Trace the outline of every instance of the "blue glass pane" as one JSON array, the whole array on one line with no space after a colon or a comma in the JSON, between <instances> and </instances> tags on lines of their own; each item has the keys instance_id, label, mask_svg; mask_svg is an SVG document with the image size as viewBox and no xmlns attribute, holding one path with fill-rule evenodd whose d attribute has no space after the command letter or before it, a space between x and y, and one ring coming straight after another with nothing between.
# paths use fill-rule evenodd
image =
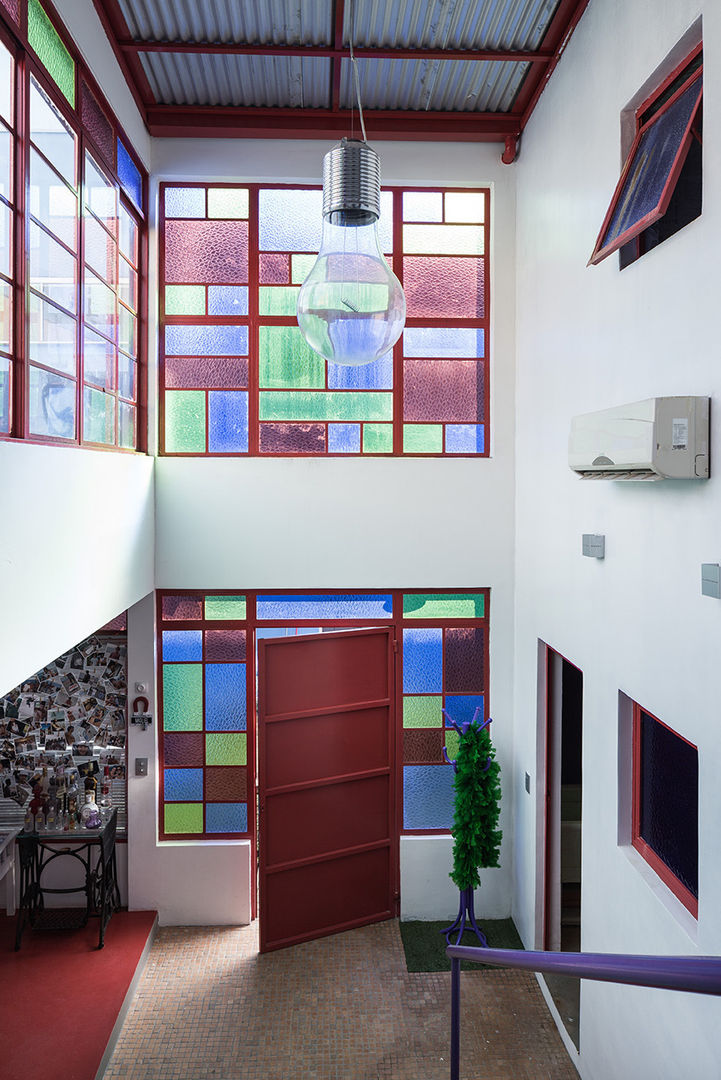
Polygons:
<instances>
[{"instance_id":1,"label":"blue glass pane","mask_svg":"<svg viewBox=\"0 0 721 1080\"><path fill-rule=\"evenodd\" d=\"M142 177L137 167L120 139L117 139L117 169L119 180L125 192L138 208L142 209Z\"/></svg>"},{"instance_id":2,"label":"blue glass pane","mask_svg":"<svg viewBox=\"0 0 721 1080\"><path fill-rule=\"evenodd\" d=\"M247 832L247 803L206 803L206 833L236 833Z\"/></svg>"},{"instance_id":3,"label":"blue glass pane","mask_svg":"<svg viewBox=\"0 0 721 1080\"><path fill-rule=\"evenodd\" d=\"M199 801L203 799L203 769L173 768L165 768L164 773L164 801L168 802L191 801Z\"/></svg>"},{"instance_id":4,"label":"blue glass pane","mask_svg":"<svg viewBox=\"0 0 721 1080\"><path fill-rule=\"evenodd\" d=\"M360 453L360 424L328 424L328 453Z\"/></svg>"},{"instance_id":5,"label":"blue glass pane","mask_svg":"<svg viewBox=\"0 0 721 1080\"><path fill-rule=\"evenodd\" d=\"M245 664L220 663L205 665L205 725L207 731L246 731L246 668Z\"/></svg>"},{"instance_id":6,"label":"blue glass pane","mask_svg":"<svg viewBox=\"0 0 721 1080\"><path fill-rule=\"evenodd\" d=\"M447 424L446 429L446 453L484 453L484 425L460 424Z\"/></svg>"},{"instance_id":7,"label":"blue glass pane","mask_svg":"<svg viewBox=\"0 0 721 1080\"><path fill-rule=\"evenodd\" d=\"M170 355L245 356L248 352L248 328L244 326L214 325L166 325L166 353Z\"/></svg>"},{"instance_id":8,"label":"blue glass pane","mask_svg":"<svg viewBox=\"0 0 721 1080\"><path fill-rule=\"evenodd\" d=\"M232 452L248 452L248 393L243 391L210 391L208 395L209 421L208 429L209 451L213 453Z\"/></svg>"},{"instance_id":9,"label":"blue glass pane","mask_svg":"<svg viewBox=\"0 0 721 1080\"><path fill-rule=\"evenodd\" d=\"M405 329L403 336L405 357L432 358L471 358L484 356L484 330L466 328L414 327Z\"/></svg>"},{"instance_id":10,"label":"blue glass pane","mask_svg":"<svg viewBox=\"0 0 721 1080\"><path fill-rule=\"evenodd\" d=\"M442 630L438 628L416 628L403 630L403 693L442 693Z\"/></svg>"},{"instance_id":11,"label":"blue glass pane","mask_svg":"<svg viewBox=\"0 0 721 1080\"><path fill-rule=\"evenodd\" d=\"M359 594L355 595L318 595L280 596L258 595L257 600L257 618L262 620L275 619L281 620L302 619L387 619L391 618L392 602L392 594Z\"/></svg>"},{"instance_id":12,"label":"blue glass pane","mask_svg":"<svg viewBox=\"0 0 721 1080\"><path fill-rule=\"evenodd\" d=\"M371 364L362 365L357 367L330 363L327 364L328 380L328 389L393 389L393 355L389 352Z\"/></svg>"},{"instance_id":13,"label":"blue glass pane","mask_svg":"<svg viewBox=\"0 0 721 1080\"><path fill-rule=\"evenodd\" d=\"M322 221L322 190L270 189L259 191L259 247L261 251L318 252L320 246Z\"/></svg>"},{"instance_id":14,"label":"blue glass pane","mask_svg":"<svg viewBox=\"0 0 721 1080\"><path fill-rule=\"evenodd\" d=\"M403 827L407 829L450 829L453 822L453 768L449 765L404 765L404 794Z\"/></svg>"},{"instance_id":15,"label":"blue glass pane","mask_svg":"<svg viewBox=\"0 0 721 1080\"><path fill-rule=\"evenodd\" d=\"M266 638L278 638L310 634L317 634L323 632L323 629L319 627L268 627L266 628L258 628L255 633L256 639Z\"/></svg>"},{"instance_id":16,"label":"blue glass pane","mask_svg":"<svg viewBox=\"0 0 721 1080\"><path fill-rule=\"evenodd\" d=\"M163 660L167 662L174 661L202 661L202 630L172 630L170 631L163 631L162 640Z\"/></svg>"},{"instance_id":17,"label":"blue glass pane","mask_svg":"<svg viewBox=\"0 0 721 1080\"><path fill-rule=\"evenodd\" d=\"M248 286L226 285L209 285L208 290L208 314L219 316L223 315L244 316L248 314Z\"/></svg>"},{"instance_id":18,"label":"blue glass pane","mask_svg":"<svg viewBox=\"0 0 721 1080\"><path fill-rule=\"evenodd\" d=\"M460 724L473 720L476 708L480 708L479 723L484 721L484 695L466 695L452 696L446 695L444 709L448 712L455 723ZM447 718L444 717L445 725L449 726Z\"/></svg>"},{"instance_id":19,"label":"blue glass pane","mask_svg":"<svg viewBox=\"0 0 721 1080\"><path fill-rule=\"evenodd\" d=\"M170 187L165 189L165 202L164 206L166 218L205 218L206 212L205 188Z\"/></svg>"}]
</instances>

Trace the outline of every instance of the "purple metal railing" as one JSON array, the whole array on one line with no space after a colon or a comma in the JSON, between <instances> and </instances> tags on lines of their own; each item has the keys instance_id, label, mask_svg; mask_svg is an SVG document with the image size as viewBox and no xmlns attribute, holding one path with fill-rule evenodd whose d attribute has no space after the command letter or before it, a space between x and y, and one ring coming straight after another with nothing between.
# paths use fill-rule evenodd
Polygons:
<instances>
[{"instance_id":1,"label":"purple metal railing","mask_svg":"<svg viewBox=\"0 0 721 1080\"><path fill-rule=\"evenodd\" d=\"M587 979L715 995L721 995L721 957L633 955L606 953L554 953L543 951L526 951L450 945L445 952L451 960L452 977L451 1020L451 1080L459 1080L460 1048L460 965L462 959L494 966L561 974Z\"/></svg>"}]
</instances>

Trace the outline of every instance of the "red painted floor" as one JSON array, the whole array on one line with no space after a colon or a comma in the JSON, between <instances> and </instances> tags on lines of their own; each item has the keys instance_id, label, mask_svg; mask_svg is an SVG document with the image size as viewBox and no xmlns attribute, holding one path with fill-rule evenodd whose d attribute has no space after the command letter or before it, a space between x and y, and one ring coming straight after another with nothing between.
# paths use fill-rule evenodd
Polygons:
<instances>
[{"instance_id":1,"label":"red painted floor","mask_svg":"<svg viewBox=\"0 0 721 1080\"><path fill-rule=\"evenodd\" d=\"M104 950L97 950L98 921L92 918L84 929L76 931L43 932L25 929L20 952L14 952L15 918L0 917L0 1029L3 1035L0 1050L0 1074L3 1080L25 1080L29 1077L47 1075L69 1080L94 1080L102 1057L156 917L155 911L117 912L107 926Z\"/></svg>"}]
</instances>

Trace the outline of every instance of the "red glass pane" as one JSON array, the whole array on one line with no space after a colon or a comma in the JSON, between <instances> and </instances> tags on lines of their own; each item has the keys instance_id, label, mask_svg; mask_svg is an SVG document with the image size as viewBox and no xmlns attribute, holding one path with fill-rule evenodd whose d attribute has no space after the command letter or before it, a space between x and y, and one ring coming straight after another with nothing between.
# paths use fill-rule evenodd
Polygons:
<instances>
[{"instance_id":1,"label":"red glass pane","mask_svg":"<svg viewBox=\"0 0 721 1080\"><path fill-rule=\"evenodd\" d=\"M19 0L0 0L0 3L17 24L19 21Z\"/></svg>"},{"instance_id":2,"label":"red glass pane","mask_svg":"<svg viewBox=\"0 0 721 1080\"><path fill-rule=\"evenodd\" d=\"M290 259L288 254L276 254L260 253L259 258L259 268L260 284L288 284L290 280Z\"/></svg>"},{"instance_id":3,"label":"red glass pane","mask_svg":"<svg viewBox=\"0 0 721 1080\"><path fill-rule=\"evenodd\" d=\"M226 766L222 767L207 767L205 771L205 797L207 802L227 802L244 801L247 796L247 773L245 768Z\"/></svg>"},{"instance_id":4,"label":"red glass pane","mask_svg":"<svg viewBox=\"0 0 721 1080\"><path fill-rule=\"evenodd\" d=\"M108 165L115 168L115 140L113 126L94 95L83 78L80 82L80 111L82 122Z\"/></svg>"},{"instance_id":5,"label":"red glass pane","mask_svg":"<svg viewBox=\"0 0 721 1080\"><path fill-rule=\"evenodd\" d=\"M162 620L196 620L202 618L202 598L179 595L170 595L162 597Z\"/></svg>"},{"instance_id":6,"label":"red glass pane","mask_svg":"<svg viewBox=\"0 0 721 1080\"><path fill-rule=\"evenodd\" d=\"M484 690L484 630L470 627L468 628L454 628L446 630L444 646L444 691L449 692L476 692Z\"/></svg>"},{"instance_id":7,"label":"red glass pane","mask_svg":"<svg viewBox=\"0 0 721 1080\"><path fill-rule=\"evenodd\" d=\"M165 222L165 283L248 283L248 223L244 221L223 221L180 220Z\"/></svg>"},{"instance_id":8,"label":"red glass pane","mask_svg":"<svg viewBox=\"0 0 721 1080\"><path fill-rule=\"evenodd\" d=\"M205 635L205 650L204 654L206 661L244 661L246 657L246 635L244 630L224 630L206 630Z\"/></svg>"},{"instance_id":9,"label":"red glass pane","mask_svg":"<svg viewBox=\"0 0 721 1080\"><path fill-rule=\"evenodd\" d=\"M440 360L404 360L404 419L408 422L432 421L458 423L475 423L484 419L484 370L482 361Z\"/></svg>"},{"instance_id":10,"label":"red glass pane","mask_svg":"<svg viewBox=\"0 0 721 1080\"><path fill-rule=\"evenodd\" d=\"M443 759L442 751L443 747L443 731L439 729L410 729L403 732L403 760L405 764L436 762L441 763Z\"/></svg>"},{"instance_id":11,"label":"red glass pane","mask_svg":"<svg viewBox=\"0 0 721 1080\"><path fill-rule=\"evenodd\" d=\"M481 258L465 257L405 257L403 261L403 286L406 298L408 317L450 318L482 318L485 314L484 303L485 260Z\"/></svg>"},{"instance_id":12,"label":"red glass pane","mask_svg":"<svg viewBox=\"0 0 721 1080\"><path fill-rule=\"evenodd\" d=\"M204 735L201 731L191 733L166 733L163 742L163 762L166 767L202 767L204 763Z\"/></svg>"},{"instance_id":13,"label":"red glass pane","mask_svg":"<svg viewBox=\"0 0 721 1080\"><path fill-rule=\"evenodd\" d=\"M325 453L325 428L323 424L292 423L268 423L260 425L260 451L266 453Z\"/></svg>"},{"instance_id":14,"label":"red glass pane","mask_svg":"<svg viewBox=\"0 0 721 1080\"><path fill-rule=\"evenodd\" d=\"M191 357L172 357L165 358L165 385L169 388L210 388L245 389L248 384L248 360L243 358Z\"/></svg>"}]
</instances>

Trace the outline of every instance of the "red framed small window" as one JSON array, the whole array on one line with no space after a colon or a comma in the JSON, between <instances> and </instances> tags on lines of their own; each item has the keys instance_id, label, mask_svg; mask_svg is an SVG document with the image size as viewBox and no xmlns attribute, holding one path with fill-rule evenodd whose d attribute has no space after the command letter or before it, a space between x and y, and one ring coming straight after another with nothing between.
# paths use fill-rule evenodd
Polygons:
<instances>
[{"instance_id":1,"label":"red framed small window","mask_svg":"<svg viewBox=\"0 0 721 1080\"><path fill-rule=\"evenodd\" d=\"M701 149L702 139L701 116L703 86L702 47L698 46L690 58L685 60L636 112L636 133L589 262L596 265L616 250L622 250L622 268L698 216L701 211Z\"/></svg>"},{"instance_id":2,"label":"red framed small window","mask_svg":"<svg viewBox=\"0 0 721 1080\"><path fill-rule=\"evenodd\" d=\"M634 702L633 733L633 801L632 844L695 918L698 914L698 748L639 705Z\"/></svg>"}]
</instances>

